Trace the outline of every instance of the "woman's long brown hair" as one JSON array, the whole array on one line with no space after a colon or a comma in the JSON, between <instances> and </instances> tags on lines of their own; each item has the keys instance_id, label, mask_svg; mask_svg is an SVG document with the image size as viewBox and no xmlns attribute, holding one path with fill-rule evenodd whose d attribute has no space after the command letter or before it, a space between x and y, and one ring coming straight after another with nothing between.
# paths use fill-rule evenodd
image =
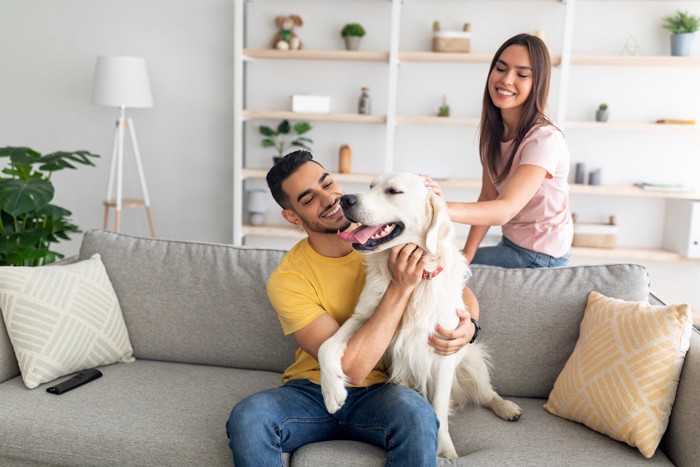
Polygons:
<instances>
[{"instance_id":1,"label":"woman's long brown hair","mask_svg":"<svg viewBox=\"0 0 700 467\"><path fill-rule=\"evenodd\" d=\"M551 70L551 60L546 46L542 40L535 36L528 34L519 34L507 40L496 52L490 66L489 77L504 50L511 45L522 45L528 49L532 70L532 89L530 95L525 103L514 141L509 151L505 165L499 164L503 156L500 144L503 137L504 127L500 109L493 104L488 89L488 76L483 98L483 107L480 125L480 138L479 147L482 164L487 168L495 184L501 183L507 176L512 166L514 156L523 140L532 128L539 124L553 124L544 113L547 105ZM499 165L502 169L498 170Z\"/></svg>"}]
</instances>

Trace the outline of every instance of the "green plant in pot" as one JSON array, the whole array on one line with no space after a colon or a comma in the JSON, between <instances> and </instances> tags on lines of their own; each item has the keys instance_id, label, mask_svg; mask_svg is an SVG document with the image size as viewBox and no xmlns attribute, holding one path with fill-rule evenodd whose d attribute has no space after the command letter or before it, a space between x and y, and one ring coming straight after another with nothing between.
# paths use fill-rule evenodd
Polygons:
<instances>
[{"instance_id":1,"label":"green plant in pot","mask_svg":"<svg viewBox=\"0 0 700 467\"><path fill-rule=\"evenodd\" d=\"M310 131L313 127L307 122L298 122L292 126L289 121L285 119L275 128L268 126L260 125L259 130L264 137L261 142L261 146L267 148L272 147L276 149L276 154L273 158L273 162L276 163L284 156L287 149L291 147L295 147L310 150L309 145L314 141L304 135Z\"/></svg>"},{"instance_id":2,"label":"green plant in pot","mask_svg":"<svg viewBox=\"0 0 700 467\"><path fill-rule=\"evenodd\" d=\"M50 249L51 245L63 240L69 240L69 234L81 232L77 227L68 219L72 212L50 203L54 196L54 188L51 179L52 173L66 168L75 169L77 164L95 166L90 159L100 157L87 151L77 151L69 152L59 151L44 155L28 147L0 147L0 157L10 159L2 172L6 176L0 176L0 265L35 266L51 263L65 256Z\"/></svg>"},{"instance_id":3,"label":"green plant in pot","mask_svg":"<svg viewBox=\"0 0 700 467\"><path fill-rule=\"evenodd\" d=\"M609 113L608 106L606 103L601 103L598 108L596 112L596 121L601 122L605 122L607 121L609 117Z\"/></svg>"},{"instance_id":4,"label":"green plant in pot","mask_svg":"<svg viewBox=\"0 0 700 467\"><path fill-rule=\"evenodd\" d=\"M693 41L695 33L700 29L700 17L692 15L687 12L677 11L674 15L670 15L663 18L663 27L671 32L671 56L686 56L690 55Z\"/></svg>"},{"instance_id":5,"label":"green plant in pot","mask_svg":"<svg viewBox=\"0 0 700 467\"><path fill-rule=\"evenodd\" d=\"M366 33L365 29L358 23L348 23L343 27L341 31L341 35L345 41L345 45L347 50L358 50L360 40Z\"/></svg>"}]
</instances>

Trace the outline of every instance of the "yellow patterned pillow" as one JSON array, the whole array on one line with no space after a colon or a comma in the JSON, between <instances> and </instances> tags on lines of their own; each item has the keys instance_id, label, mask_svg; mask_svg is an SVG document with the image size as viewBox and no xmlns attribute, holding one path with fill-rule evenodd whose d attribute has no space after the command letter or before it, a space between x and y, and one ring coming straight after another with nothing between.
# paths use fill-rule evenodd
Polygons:
<instances>
[{"instance_id":1,"label":"yellow patterned pillow","mask_svg":"<svg viewBox=\"0 0 700 467\"><path fill-rule=\"evenodd\" d=\"M643 302L629 302L606 297L596 292L591 292L580 328L580 335L573 352L555 383L544 408L554 415L585 424L589 428L635 447L647 458L653 457L667 426L692 328L691 314L687 305L656 306Z\"/></svg>"}]
</instances>

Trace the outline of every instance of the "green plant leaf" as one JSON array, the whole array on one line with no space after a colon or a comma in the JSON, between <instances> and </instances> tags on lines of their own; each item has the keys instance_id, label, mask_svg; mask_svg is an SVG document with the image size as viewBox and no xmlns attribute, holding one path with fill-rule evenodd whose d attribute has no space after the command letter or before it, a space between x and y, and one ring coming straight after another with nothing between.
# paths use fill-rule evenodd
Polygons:
<instances>
[{"instance_id":1,"label":"green plant leaf","mask_svg":"<svg viewBox=\"0 0 700 467\"><path fill-rule=\"evenodd\" d=\"M26 147L4 147L0 149L0 157L8 157L11 159L11 163L22 163L30 165L37 161L38 158L40 158L40 153L30 148Z\"/></svg>"},{"instance_id":2,"label":"green plant leaf","mask_svg":"<svg viewBox=\"0 0 700 467\"><path fill-rule=\"evenodd\" d=\"M278 125L277 132L280 134L289 134L291 128L290 125L289 121L285 119Z\"/></svg>"},{"instance_id":3,"label":"green plant leaf","mask_svg":"<svg viewBox=\"0 0 700 467\"><path fill-rule=\"evenodd\" d=\"M270 139L265 139L261 141L261 146L264 147L271 147L275 146L275 142Z\"/></svg>"},{"instance_id":4,"label":"green plant leaf","mask_svg":"<svg viewBox=\"0 0 700 467\"><path fill-rule=\"evenodd\" d=\"M277 136L277 132L271 128L267 126L260 126L259 130L261 134L265 136L272 137Z\"/></svg>"},{"instance_id":5,"label":"green plant leaf","mask_svg":"<svg viewBox=\"0 0 700 467\"><path fill-rule=\"evenodd\" d=\"M296 124L295 123L294 128L295 132L300 135L305 133L311 130L312 126L307 122L300 122Z\"/></svg>"},{"instance_id":6,"label":"green plant leaf","mask_svg":"<svg viewBox=\"0 0 700 467\"><path fill-rule=\"evenodd\" d=\"M54 193L53 185L47 180L41 179L33 179L26 182L19 180L11 179L0 180L0 208L13 216L18 216L41 208L47 204L53 199Z\"/></svg>"},{"instance_id":7,"label":"green plant leaf","mask_svg":"<svg viewBox=\"0 0 700 467\"><path fill-rule=\"evenodd\" d=\"M38 169L51 172L66 168L75 169L76 167L68 161L76 162L80 164L94 166L94 163L89 159L90 157L97 158L100 156L86 151L76 151L72 152L58 151L40 157L41 166Z\"/></svg>"}]
</instances>

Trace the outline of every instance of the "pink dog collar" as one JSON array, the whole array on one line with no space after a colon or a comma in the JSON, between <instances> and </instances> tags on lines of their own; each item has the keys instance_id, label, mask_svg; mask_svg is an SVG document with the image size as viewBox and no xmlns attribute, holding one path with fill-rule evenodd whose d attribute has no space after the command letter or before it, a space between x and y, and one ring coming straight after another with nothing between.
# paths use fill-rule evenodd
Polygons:
<instances>
[{"instance_id":1,"label":"pink dog collar","mask_svg":"<svg viewBox=\"0 0 700 467\"><path fill-rule=\"evenodd\" d=\"M436 269L431 272L424 270L423 271L422 275L422 279L429 280L435 277L443 271L443 268L439 265Z\"/></svg>"}]
</instances>

